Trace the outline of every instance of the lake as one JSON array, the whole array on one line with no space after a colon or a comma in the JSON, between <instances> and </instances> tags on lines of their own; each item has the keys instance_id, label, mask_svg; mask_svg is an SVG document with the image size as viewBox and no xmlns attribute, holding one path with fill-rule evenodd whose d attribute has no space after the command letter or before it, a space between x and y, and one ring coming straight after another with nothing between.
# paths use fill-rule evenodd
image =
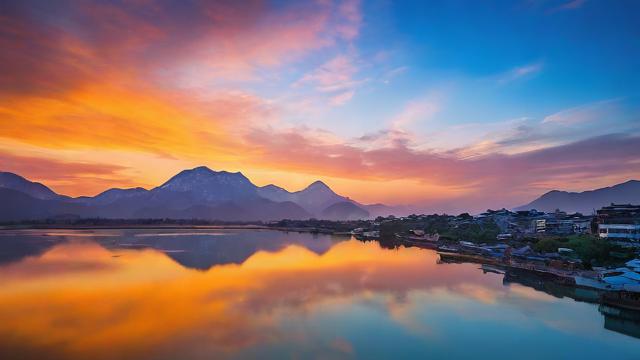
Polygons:
<instances>
[{"instance_id":1,"label":"lake","mask_svg":"<svg viewBox=\"0 0 640 360\"><path fill-rule=\"evenodd\" d=\"M0 232L0 359L284 359L397 359L412 358L483 359L506 358L533 359L640 359L640 320L608 314L589 300L590 294L527 278L506 276L474 264L443 263L435 251L416 248L385 248L376 242L362 242L346 237L259 230L182 229L128 230L25 230Z\"/></svg>"}]
</instances>

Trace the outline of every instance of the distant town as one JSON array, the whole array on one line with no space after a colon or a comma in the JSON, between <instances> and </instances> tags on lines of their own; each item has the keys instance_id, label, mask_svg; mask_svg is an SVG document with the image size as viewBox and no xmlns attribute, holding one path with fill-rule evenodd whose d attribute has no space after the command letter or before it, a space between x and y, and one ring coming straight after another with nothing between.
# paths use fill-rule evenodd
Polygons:
<instances>
[{"instance_id":1,"label":"distant town","mask_svg":"<svg viewBox=\"0 0 640 360\"><path fill-rule=\"evenodd\" d=\"M541 212L533 209L528 211L488 210L476 216L465 213L456 216L448 215L412 215L405 217L379 217L352 230L352 235L361 240L376 240L386 247L415 246L438 250L442 262L473 262L481 264L492 271L504 273L508 271L524 273L565 286L571 286L593 291L593 300L635 310L640 309L640 205L626 204L611 204L596 211L595 215L571 214L558 210L550 213ZM276 224L280 226L293 225L299 227L305 224L284 222Z\"/></svg>"}]
</instances>

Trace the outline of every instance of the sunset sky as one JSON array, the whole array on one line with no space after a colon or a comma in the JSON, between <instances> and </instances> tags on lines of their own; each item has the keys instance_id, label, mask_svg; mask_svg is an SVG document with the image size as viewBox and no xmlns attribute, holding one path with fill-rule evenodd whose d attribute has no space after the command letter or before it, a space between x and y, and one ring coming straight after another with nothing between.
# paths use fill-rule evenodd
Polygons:
<instances>
[{"instance_id":1,"label":"sunset sky","mask_svg":"<svg viewBox=\"0 0 640 360\"><path fill-rule=\"evenodd\" d=\"M441 1L183 1L8 1L0 2L0 170L17 173L66 195L94 195L110 187L157 186L182 169L205 165L215 170L241 171L257 185L276 184L295 191L320 178L339 193L365 203L412 204L434 211L465 208L471 210L522 205L550 189L585 190L640 178L640 2L592 0Z\"/></svg>"}]
</instances>

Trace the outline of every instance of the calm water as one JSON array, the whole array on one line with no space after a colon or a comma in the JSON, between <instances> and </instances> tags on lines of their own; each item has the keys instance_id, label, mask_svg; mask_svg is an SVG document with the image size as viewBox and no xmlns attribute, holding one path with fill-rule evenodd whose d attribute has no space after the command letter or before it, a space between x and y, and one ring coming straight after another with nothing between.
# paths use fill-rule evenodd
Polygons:
<instances>
[{"instance_id":1,"label":"calm water","mask_svg":"<svg viewBox=\"0 0 640 360\"><path fill-rule=\"evenodd\" d=\"M560 288L531 279L517 278L481 270L478 264L442 264L434 251L414 248L385 249L375 242L363 243L355 240L319 235L246 230L148 230L40 231L0 232L0 359L138 359L289 358L309 359L360 358L401 358L640 359L640 323L623 318L605 316L595 304L573 299L589 300L589 293Z\"/></svg>"}]
</instances>

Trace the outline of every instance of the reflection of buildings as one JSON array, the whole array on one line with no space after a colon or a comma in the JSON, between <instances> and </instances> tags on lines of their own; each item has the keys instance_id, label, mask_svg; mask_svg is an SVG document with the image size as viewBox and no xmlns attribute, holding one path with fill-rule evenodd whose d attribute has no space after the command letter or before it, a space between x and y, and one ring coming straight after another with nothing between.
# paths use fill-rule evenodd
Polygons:
<instances>
[{"instance_id":1,"label":"reflection of buildings","mask_svg":"<svg viewBox=\"0 0 640 360\"><path fill-rule=\"evenodd\" d=\"M516 283L533 288L559 298L568 297L578 301L593 303L599 303L601 298L601 292L591 289L587 289L570 286L565 286L551 281L547 281L536 276L531 273L507 271L503 280L503 284ZM638 338L640 338L640 311L638 311L600 304L598 310L605 317L604 326L605 329Z\"/></svg>"},{"instance_id":2,"label":"reflection of buildings","mask_svg":"<svg viewBox=\"0 0 640 360\"><path fill-rule=\"evenodd\" d=\"M598 303L600 298L600 292L596 290L592 289L579 288L574 286L563 285L551 280L547 280L531 272L525 271L511 270L510 268L504 275L503 282L506 286L510 283L517 283L541 291L558 298L568 297L578 301L593 303Z\"/></svg>"},{"instance_id":3,"label":"reflection of buildings","mask_svg":"<svg viewBox=\"0 0 640 360\"><path fill-rule=\"evenodd\" d=\"M513 282L548 294L557 298L567 297L575 300L595 304L600 304L603 292L595 289L589 289L572 286L563 285L555 281L547 279L532 272L515 269L509 269L497 268L492 271L493 268L489 266L483 266L484 272L499 273L504 272L503 283L506 287ZM609 305L601 304L598 309L600 313L604 316L604 328L608 330L613 331L630 336L640 338L640 311L625 309ZM450 259L441 257L438 263L457 263L456 259Z\"/></svg>"},{"instance_id":4,"label":"reflection of buildings","mask_svg":"<svg viewBox=\"0 0 640 360\"><path fill-rule=\"evenodd\" d=\"M636 338L640 338L640 312L622 309L602 304L599 307L599 312L604 315L605 319L604 325L605 329L631 336Z\"/></svg>"}]
</instances>

